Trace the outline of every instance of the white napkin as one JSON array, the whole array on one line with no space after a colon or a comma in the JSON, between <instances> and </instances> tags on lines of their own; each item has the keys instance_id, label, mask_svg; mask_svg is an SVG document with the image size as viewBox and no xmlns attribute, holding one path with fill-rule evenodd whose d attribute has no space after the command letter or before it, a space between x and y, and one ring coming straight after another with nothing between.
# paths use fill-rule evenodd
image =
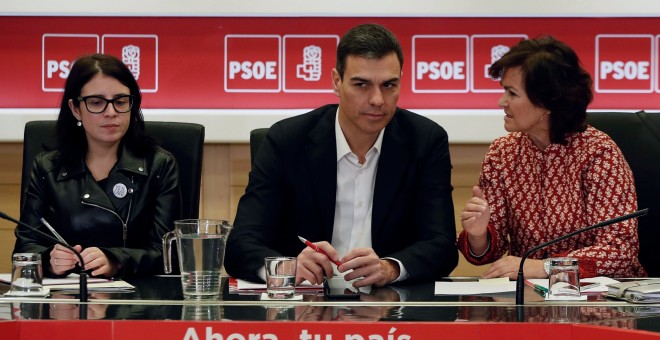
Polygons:
<instances>
[{"instance_id":1,"label":"white napkin","mask_svg":"<svg viewBox=\"0 0 660 340\"><path fill-rule=\"evenodd\" d=\"M43 287L41 291L21 292L23 291L9 291L2 295L8 297L45 297L49 295L51 290L47 287Z\"/></svg>"}]
</instances>

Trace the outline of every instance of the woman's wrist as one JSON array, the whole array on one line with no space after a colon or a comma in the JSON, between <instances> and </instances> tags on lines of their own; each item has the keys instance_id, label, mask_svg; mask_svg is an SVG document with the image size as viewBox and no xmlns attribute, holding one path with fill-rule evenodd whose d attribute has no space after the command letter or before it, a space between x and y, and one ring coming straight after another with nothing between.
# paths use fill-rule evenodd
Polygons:
<instances>
[{"instance_id":1,"label":"woman's wrist","mask_svg":"<svg viewBox=\"0 0 660 340\"><path fill-rule=\"evenodd\" d=\"M490 236L488 232L484 236L480 237L476 237L476 239L468 235L469 252L472 257L479 258L484 256L490 249Z\"/></svg>"}]
</instances>

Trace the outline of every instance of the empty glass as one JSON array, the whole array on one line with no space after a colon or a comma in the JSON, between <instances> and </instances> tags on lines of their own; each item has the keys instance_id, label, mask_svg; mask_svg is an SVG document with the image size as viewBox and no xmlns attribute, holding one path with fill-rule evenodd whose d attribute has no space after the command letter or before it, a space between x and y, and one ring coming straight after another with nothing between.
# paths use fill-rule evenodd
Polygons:
<instances>
[{"instance_id":1,"label":"empty glass","mask_svg":"<svg viewBox=\"0 0 660 340\"><path fill-rule=\"evenodd\" d=\"M550 258L549 289L549 298L556 297L573 297L580 298L580 293L578 259L572 258L562 257L564 258Z\"/></svg>"},{"instance_id":2,"label":"empty glass","mask_svg":"<svg viewBox=\"0 0 660 340\"><path fill-rule=\"evenodd\" d=\"M16 253L12 255L12 267L11 292L16 293L39 293L43 292L43 276L41 258L40 254L36 253Z\"/></svg>"}]
</instances>

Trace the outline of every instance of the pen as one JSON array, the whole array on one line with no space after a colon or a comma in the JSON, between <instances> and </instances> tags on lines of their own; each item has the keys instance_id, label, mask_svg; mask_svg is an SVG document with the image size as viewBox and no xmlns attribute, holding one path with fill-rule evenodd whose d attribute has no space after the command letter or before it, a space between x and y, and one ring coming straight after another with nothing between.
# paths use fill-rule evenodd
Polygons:
<instances>
[{"instance_id":1,"label":"pen","mask_svg":"<svg viewBox=\"0 0 660 340\"><path fill-rule=\"evenodd\" d=\"M299 239L306 245L315 251L324 255L332 262L338 266L340 266L342 263L340 261L336 260L334 260L331 258L321 249L306 239L302 237L298 236Z\"/></svg>"},{"instance_id":2,"label":"pen","mask_svg":"<svg viewBox=\"0 0 660 340\"><path fill-rule=\"evenodd\" d=\"M533 290L541 296L545 298L547 290L544 289L544 287L535 287L539 285L536 285Z\"/></svg>"},{"instance_id":3,"label":"pen","mask_svg":"<svg viewBox=\"0 0 660 340\"><path fill-rule=\"evenodd\" d=\"M525 283L529 286L531 287L540 294L544 295L548 292L548 288L545 287L537 284L535 284L527 280L525 280Z\"/></svg>"},{"instance_id":4,"label":"pen","mask_svg":"<svg viewBox=\"0 0 660 340\"><path fill-rule=\"evenodd\" d=\"M68 245L68 244L56 231L44 218L40 218L41 223L45 225L56 238L60 241L66 245Z\"/></svg>"},{"instance_id":5,"label":"pen","mask_svg":"<svg viewBox=\"0 0 660 340\"><path fill-rule=\"evenodd\" d=\"M68 246L70 246L56 230L42 217L43 218L40 218L41 223L47 227L50 231L59 241ZM88 269L87 271L86 269L87 274L91 276L92 269ZM75 266L79 269L80 265L77 260Z\"/></svg>"}]
</instances>

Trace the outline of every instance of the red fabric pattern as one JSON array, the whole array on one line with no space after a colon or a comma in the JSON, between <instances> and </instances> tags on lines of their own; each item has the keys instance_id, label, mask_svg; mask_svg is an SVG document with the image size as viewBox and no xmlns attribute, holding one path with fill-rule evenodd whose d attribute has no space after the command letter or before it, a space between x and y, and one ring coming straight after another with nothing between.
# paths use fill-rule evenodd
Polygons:
<instances>
[{"instance_id":1,"label":"red fabric pattern","mask_svg":"<svg viewBox=\"0 0 660 340\"><path fill-rule=\"evenodd\" d=\"M512 133L493 142L484 160L479 183L491 208L491 219L488 227L491 238L491 247L480 259L470 255L466 231L461 232L458 241L459 249L470 263L480 265L495 262L507 252L514 256L520 256L531 247L593 224L637 210L637 200L632 173L620 150L610 137L590 126L585 132L571 134L567 140L567 145L551 144L542 152L535 146L527 134L521 133ZM647 275L638 260L639 243L636 219L583 233L533 253L530 258L569 256L578 258L581 278L602 275L612 277L638 277Z\"/></svg>"}]
</instances>

